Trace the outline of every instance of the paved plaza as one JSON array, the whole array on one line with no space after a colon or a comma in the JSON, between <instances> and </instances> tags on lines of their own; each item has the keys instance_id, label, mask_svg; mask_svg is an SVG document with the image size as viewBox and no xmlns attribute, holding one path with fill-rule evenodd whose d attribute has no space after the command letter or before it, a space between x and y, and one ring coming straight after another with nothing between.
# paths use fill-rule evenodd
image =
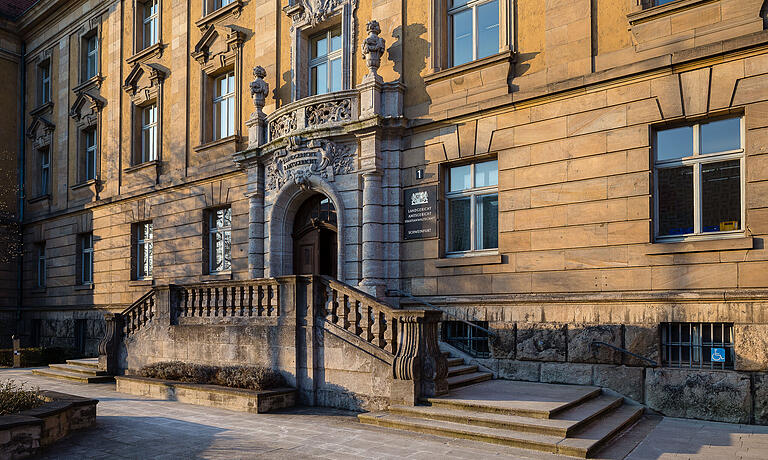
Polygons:
<instances>
[{"instance_id":1,"label":"paved plaza","mask_svg":"<svg viewBox=\"0 0 768 460\"><path fill-rule=\"evenodd\" d=\"M362 425L356 421L355 413L331 409L301 408L283 412L257 415L145 398L115 392L113 384L77 384L33 376L29 369L1 369L0 380L10 379L29 382L32 386L99 399L97 425L93 428L68 437L45 451L42 458L59 459L148 459L233 459L256 458L278 459L311 458L463 458L477 460L487 458L539 459L561 459L565 457L470 441L451 439ZM601 453L600 457L613 460L699 459L704 460L731 459L755 460L768 458L768 427L748 426L646 416L633 430Z\"/></svg>"}]
</instances>

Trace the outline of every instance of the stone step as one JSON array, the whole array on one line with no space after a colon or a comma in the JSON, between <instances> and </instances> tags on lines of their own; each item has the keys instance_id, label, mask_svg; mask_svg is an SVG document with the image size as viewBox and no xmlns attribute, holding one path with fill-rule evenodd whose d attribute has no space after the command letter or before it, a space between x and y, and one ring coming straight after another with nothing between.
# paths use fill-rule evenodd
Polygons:
<instances>
[{"instance_id":1,"label":"stone step","mask_svg":"<svg viewBox=\"0 0 768 460\"><path fill-rule=\"evenodd\" d=\"M456 366L449 366L448 371L448 377L465 374L473 373L478 371L478 365L458 365Z\"/></svg>"},{"instance_id":2,"label":"stone step","mask_svg":"<svg viewBox=\"0 0 768 460\"><path fill-rule=\"evenodd\" d=\"M452 357L447 359L448 366L451 367L455 366L462 365L464 364L464 360L461 358L454 358Z\"/></svg>"},{"instance_id":3,"label":"stone step","mask_svg":"<svg viewBox=\"0 0 768 460\"><path fill-rule=\"evenodd\" d=\"M434 406L465 410L540 418L552 418L556 415L596 397L602 393L600 388L588 386L565 385L515 381L491 380L460 388L453 389L448 395L426 399L427 403ZM467 376L457 376L450 379L457 379Z\"/></svg>"},{"instance_id":4,"label":"stone step","mask_svg":"<svg viewBox=\"0 0 768 460\"><path fill-rule=\"evenodd\" d=\"M41 376L85 383L107 383L114 382L114 378L108 375L96 376L90 376L82 374L48 368L49 369L33 369L31 373Z\"/></svg>"},{"instance_id":5,"label":"stone step","mask_svg":"<svg viewBox=\"0 0 768 460\"><path fill-rule=\"evenodd\" d=\"M79 359L72 359L66 360L67 364L80 366L94 368L98 369L98 358L83 358Z\"/></svg>"},{"instance_id":6,"label":"stone step","mask_svg":"<svg viewBox=\"0 0 768 460\"><path fill-rule=\"evenodd\" d=\"M88 366L77 365L71 364L50 364L49 367L50 369L66 371L67 372L75 373L93 376L100 376L107 375L106 371L99 370L99 369Z\"/></svg>"},{"instance_id":7,"label":"stone step","mask_svg":"<svg viewBox=\"0 0 768 460\"><path fill-rule=\"evenodd\" d=\"M453 422L486 427L512 430L531 433L537 433L565 437L596 418L620 406L623 402L622 398L602 395L570 410L556 419L545 419L511 415L432 406L391 406L390 412L410 417Z\"/></svg>"},{"instance_id":8,"label":"stone step","mask_svg":"<svg viewBox=\"0 0 768 460\"><path fill-rule=\"evenodd\" d=\"M417 432L485 442L554 453L557 453L557 443L563 440L563 437L536 433L519 432L503 429L469 425L460 423L436 420L428 420L386 412L360 413L357 418L362 423Z\"/></svg>"},{"instance_id":9,"label":"stone step","mask_svg":"<svg viewBox=\"0 0 768 460\"><path fill-rule=\"evenodd\" d=\"M592 457L599 449L603 447L617 435L634 425L644 413L644 406L624 405L601 417L595 419L593 423L586 425L571 437L565 439L558 444L558 453L585 458Z\"/></svg>"},{"instance_id":10,"label":"stone step","mask_svg":"<svg viewBox=\"0 0 768 460\"><path fill-rule=\"evenodd\" d=\"M493 374L486 372L473 372L471 373L447 377L447 381L449 390L471 385L493 379Z\"/></svg>"}]
</instances>

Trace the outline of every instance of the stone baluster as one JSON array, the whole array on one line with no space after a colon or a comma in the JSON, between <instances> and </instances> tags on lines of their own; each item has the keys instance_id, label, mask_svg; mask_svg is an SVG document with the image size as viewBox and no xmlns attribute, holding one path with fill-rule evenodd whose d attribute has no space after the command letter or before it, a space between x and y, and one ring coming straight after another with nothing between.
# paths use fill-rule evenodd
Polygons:
<instances>
[{"instance_id":1,"label":"stone baluster","mask_svg":"<svg viewBox=\"0 0 768 460\"><path fill-rule=\"evenodd\" d=\"M386 317L384 312L380 311L375 311L374 321L373 328L374 326L373 339L372 343L378 347L382 349L386 349L386 340L385 335L387 328Z\"/></svg>"},{"instance_id":2,"label":"stone baluster","mask_svg":"<svg viewBox=\"0 0 768 460\"><path fill-rule=\"evenodd\" d=\"M343 312L342 329L349 330L351 324L350 319L351 308L350 307L350 299L345 293L343 296Z\"/></svg>"},{"instance_id":3,"label":"stone baluster","mask_svg":"<svg viewBox=\"0 0 768 460\"><path fill-rule=\"evenodd\" d=\"M433 397L447 393L447 360L438 347L438 325L442 316L442 312L431 310L403 310L397 312L399 324L399 343L393 364L393 381L390 400L391 404L416 405L421 398Z\"/></svg>"}]
</instances>

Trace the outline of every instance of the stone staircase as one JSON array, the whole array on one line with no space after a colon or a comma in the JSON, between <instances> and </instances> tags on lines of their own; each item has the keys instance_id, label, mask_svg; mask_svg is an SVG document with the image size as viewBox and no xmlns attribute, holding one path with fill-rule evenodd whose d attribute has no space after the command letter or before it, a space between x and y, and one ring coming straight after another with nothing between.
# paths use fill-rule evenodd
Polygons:
<instances>
[{"instance_id":1,"label":"stone staircase","mask_svg":"<svg viewBox=\"0 0 768 460\"><path fill-rule=\"evenodd\" d=\"M592 457L602 447L618 434L633 425L643 415L644 407L624 404L623 398L605 394L597 387L494 380L490 373L478 371L477 366L466 365L461 358L448 357L450 395L426 399L423 406L393 406L387 411L358 414L361 423L437 435L480 441L584 458Z\"/></svg>"},{"instance_id":2,"label":"stone staircase","mask_svg":"<svg viewBox=\"0 0 768 460\"><path fill-rule=\"evenodd\" d=\"M83 359L77 359L67 360L65 364L52 364L46 369L36 369L32 370L33 374L47 377L84 383L109 383L114 382L113 376L109 375L104 371L98 370L98 358L87 358Z\"/></svg>"}]
</instances>

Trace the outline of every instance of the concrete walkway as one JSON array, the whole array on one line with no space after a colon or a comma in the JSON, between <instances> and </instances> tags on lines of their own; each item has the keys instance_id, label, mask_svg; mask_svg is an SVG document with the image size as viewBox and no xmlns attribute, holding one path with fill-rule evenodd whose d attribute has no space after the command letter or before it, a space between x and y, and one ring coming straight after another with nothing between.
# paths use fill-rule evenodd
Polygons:
<instances>
[{"instance_id":1,"label":"concrete walkway","mask_svg":"<svg viewBox=\"0 0 768 460\"><path fill-rule=\"evenodd\" d=\"M97 426L66 438L45 451L42 458L61 459L105 458L158 459L224 458L229 459L254 458L281 459L312 458L463 458L477 460L488 458L541 459L560 459L569 458L477 442L403 432L358 424L354 413L329 409L304 408L278 413L256 415L133 396L115 392L113 384L82 384L62 382L32 375L29 369L0 369L0 380L13 379L46 389L99 399ZM646 417L632 430L599 455L606 459L648 460L665 459L745 459L768 459L768 427L736 425L654 417Z\"/></svg>"}]
</instances>

